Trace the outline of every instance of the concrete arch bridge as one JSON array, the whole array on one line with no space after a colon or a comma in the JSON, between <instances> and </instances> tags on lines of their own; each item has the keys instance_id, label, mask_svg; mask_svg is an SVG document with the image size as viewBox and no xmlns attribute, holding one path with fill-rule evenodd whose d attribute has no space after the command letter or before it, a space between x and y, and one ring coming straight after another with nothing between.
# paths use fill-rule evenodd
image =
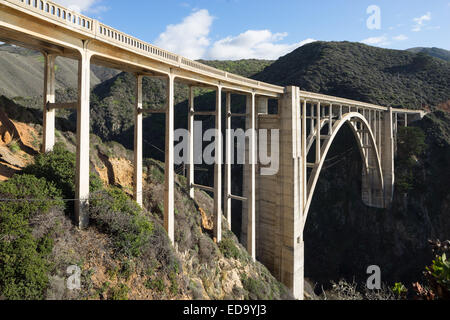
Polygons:
<instances>
[{"instance_id":1,"label":"concrete arch bridge","mask_svg":"<svg viewBox=\"0 0 450 320\"><path fill-rule=\"evenodd\" d=\"M170 239L174 239L174 90L175 81L189 86L189 151L191 161L194 153L193 129L195 116L214 115L218 132L223 132L222 121L229 130L232 117L245 117L246 129L250 129L248 152L250 161L244 168L244 195L238 196L231 194L231 140L228 134L225 140L220 134L215 141L214 187L195 185L193 160L188 166L188 189L193 198L196 187L214 193L214 234L218 242L222 239L221 221L222 213L231 222L231 200L243 201L243 241L252 257L263 262L279 280L287 285L300 300L303 296L303 229L319 175L329 149L342 126L348 122L354 134L363 160L363 176L362 197L367 206L388 207L392 200L394 180L394 158L396 135L398 123L405 124L423 116L423 112L394 109L340 98L305 92L296 87L282 87L246 78L210 67L154 46L83 15L47 0L0 0L0 41L41 51L45 58L43 101L44 119L43 152L52 151L55 140L55 109L73 109L77 110L76 195L75 210L80 229L86 227L89 221L89 158L90 64L96 64L134 73L136 77L134 167L135 200L142 205L143 114L156 112L142 108L142 77L157 77L167 80L166 107L162 112L166 115L166 126L164 223ZM78 60L78 100L70 103L55 102L55 59L59 56ZM280 170L269 176L259 174L265 168L258 161L256 150L257 129L279 129L279 144L269 146L278 155ZM195 111L194 87L206 87L216 90L216 110L208 113ZM242 114L231 113L232 94L245 95L248 109ZM278 114L268 114L268 99L275 99L278 103ZM225 164L221 163L223 150L225 150ZM222 108L226 109L226 118L222 119ZM222 96L225 96L226 105L222 106ZM225 179L221 176L225 166Z\"/></svg>"}]
</instances>

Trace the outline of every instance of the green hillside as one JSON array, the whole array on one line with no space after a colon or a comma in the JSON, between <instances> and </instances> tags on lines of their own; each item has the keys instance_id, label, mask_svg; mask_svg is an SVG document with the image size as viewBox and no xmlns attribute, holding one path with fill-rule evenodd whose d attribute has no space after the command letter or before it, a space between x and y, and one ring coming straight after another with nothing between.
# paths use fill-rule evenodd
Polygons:
<instances>
[{"instance_id":1,"label":"green hillside","mask_svg":"<svg viewBox=\"0 0 450 320\"><path fill-rule=\"evenodd\" d=\"M198 60L202 63L213 67L219 69L232 73L244 76L246 77L250 77L262 71L267 67L274 63L274 61L270 60L246 59L241 60L234 60L236 61L229 60L225 60L221 61L217 60Z\"/></svg>"},{"instance_id":2,"label":"green hillside","mask_svg":"<svg viewBox=\"0 0 450 320\"><path fill-rule=\"evenodd\" d=\"M280 85L296 85L304 90L338 96L388 106L416 109L426 106L434 107L450 99L450 64L441 60L422 53L417 54L406 51L384 49L365 45L360 43L340 42L315 42L304 46L283 57L253 78Z\"/></svg>"}]
</instances>

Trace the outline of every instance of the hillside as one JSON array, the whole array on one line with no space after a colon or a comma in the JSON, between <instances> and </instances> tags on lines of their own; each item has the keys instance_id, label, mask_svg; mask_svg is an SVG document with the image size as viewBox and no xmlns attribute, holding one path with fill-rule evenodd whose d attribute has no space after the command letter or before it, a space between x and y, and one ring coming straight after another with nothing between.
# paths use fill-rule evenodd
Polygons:
<instances>
[{"instance_id":1,"label":"hillside","mask_svg":"<svg viewBox=\"0 0 450 320\"><path fill-rule=\"evenodd\" d=\"M377 48L358 43L342 42L315 42L301 47L280 59L253 78L280 85L295 85L304 90L348 98L380 105L414 109L418 109L425 106L435 107L444 102L450 100L450 64L442 60L425 55L406 51Z\"/></svg>"},{"instance_id":2,"label":"hillside","mask_svg":"<svg viewBox=\"0 0 450 320\"><path fill-rule=\"evenodd\" d=\"M202 63L211 66L215 68L246 77L250 77L262 71L267 67L274 63L274 61L270 60L246 59L241 60L198 60Z\"/></svg>"},{"instance_id":3,"label":"hillside","mask_svg":"<svg viewBox=\"0 0 450 320\"><path fill-rule=\"evenodd\" d=\"M41 53L19 47L3 44L0 47L0 70L3 70L0 74L0 95L4 95L10 98L17 97L28 98L38 96L42 96L44 71L44 59ZM76 60L65 59L58 57L56 61L56 71L57 89L77 88L77 83L78 69ZM119 72L117 71L96 66L92 66L91 83L92 87L108 79Z\"/></svg>"},{"instance_id":4,"label":"hillside","mask_svg":"<svg viewBox=\"0 0 450 320\"><path fill-rule=\"evenodd\" d=\"M196 192L196 201L192 201L185 192L185 177L176 176L175 208L176 213L175 246L171 245L163 228L162 208L164 171L163 164L148 158L144 162L144 189L145 209L141 210L129 197L132 187L132 153L117 143L106 143L91 134L91 171L90 228L80 231L73 222L72 202L66 200L74 197L75 137L71 131L56 131L57 145L53 153L37 155L42 129L38 119L32 119L36 111L23 109L19 116L13 109L23 108L4 98L0 102L1 127L3 139L0 144L0 155L9 154L7 158L0 156L0 177L8 180L0 183L1 199L32 199L36 201L0 201L0 299L83 299L93 300L220 299L292 299L286 288L274 279L263 265L253 261L228 228L228 224L223 220L224 238L219 245L213 241L212 218L213 201L205 192ZM72 291L66 289L67 266L78 266L81 271L81 289ZM22 163L11 171L9 162ZM14 137L14 146L8 137Z\"/></svg>"},{"instance_id":5,"label":"hillside","mask_svg":"<svg viewBox=\"0 0 450 320\"><path fill-rule=\"evenodd\" d=\"M450 61L450 51L443 49L432 47L434 48L417 47L415 48L411 48L406 51L409 51L415 53L424 53L429 55L446 61Z\"/></svg>"}]
</instances>

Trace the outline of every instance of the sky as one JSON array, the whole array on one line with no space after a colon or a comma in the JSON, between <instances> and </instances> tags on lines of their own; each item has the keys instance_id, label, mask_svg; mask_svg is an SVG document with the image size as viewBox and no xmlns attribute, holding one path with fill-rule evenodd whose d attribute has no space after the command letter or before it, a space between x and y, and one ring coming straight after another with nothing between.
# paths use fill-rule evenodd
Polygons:
<instances>
[{"instance_id":1,"label":"sky","mask_svg":"<svg viewBox=\"0 0 450 320\"><path fill-rule=\"evenodd\" d=\"M119 30L167 50L194 59L234 60L251 58L264 59L276 59L307 43L315 41L354 41L385 48L404 49L415 47L437 47L450 50L450 0L319 0L131 0L53 0L60 3Z\"/></svg>"}]
</instances>

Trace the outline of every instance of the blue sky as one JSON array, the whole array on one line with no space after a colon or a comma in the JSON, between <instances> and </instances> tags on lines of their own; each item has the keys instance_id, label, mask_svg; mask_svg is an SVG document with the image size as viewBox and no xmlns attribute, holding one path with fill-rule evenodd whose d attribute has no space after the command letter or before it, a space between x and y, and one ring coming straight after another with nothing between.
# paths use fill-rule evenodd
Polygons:
<instances>
[{"instance_id":1,"label":"blue sky","mask_svg":"<svg viewBox=\"0 0 450 320\"><path fill-rule=\"evenodd\" d=\"M403 49L419 46L438 47L450 50L450 0L371 0L323 0L319 1L291 0L130 0L56 0L108 25L168 50L195 59L235 59L248 58L275 59L306 43L316 40L335 41L355 41L386 48Z\"/></svg>"}]
</instances>

